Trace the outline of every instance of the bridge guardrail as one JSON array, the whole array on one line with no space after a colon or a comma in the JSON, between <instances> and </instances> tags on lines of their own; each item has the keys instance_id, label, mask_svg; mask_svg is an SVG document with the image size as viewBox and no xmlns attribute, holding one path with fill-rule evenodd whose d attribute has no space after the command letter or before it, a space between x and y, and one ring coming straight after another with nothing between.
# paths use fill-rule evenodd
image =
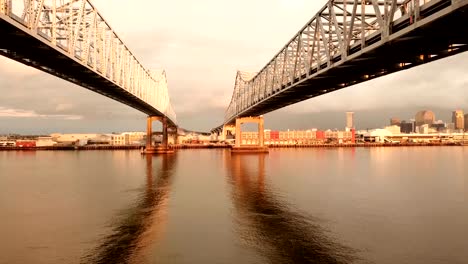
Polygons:
<instances>
[{"instance_id":1,"label":"bridge guardrail","mask_svg":"<svg viewBox=\"0 0 468 264\"><path fill-rule=\"evenodd\" d=\"M164 71L155 74L144 68L89 0L13 0L0 0L0 13L12 20L8 21L13 23L29 34L39 37L44 42L103 77L150 105L176 123L176 116L169 99L166 76Z\"/></svg>"},{"instance_id":2,"label":"bridge guardrail","mask_svg":"<svg viewBox=\"0 0 468 264\"><path fill-rule=\"evenodd\" d=\"M231 101L225 113L225 122L230 121L248 108L285 88L298 80L304 79L317 72L323 70L370 45L382 38L386 38L392 33L393 25L402 21L409 20L410 24L418 20L421 9L442 2L442 0L329 0L307 24L256 74L247 79L245 74L238 72Z\"/></svg>"}]
</instances>

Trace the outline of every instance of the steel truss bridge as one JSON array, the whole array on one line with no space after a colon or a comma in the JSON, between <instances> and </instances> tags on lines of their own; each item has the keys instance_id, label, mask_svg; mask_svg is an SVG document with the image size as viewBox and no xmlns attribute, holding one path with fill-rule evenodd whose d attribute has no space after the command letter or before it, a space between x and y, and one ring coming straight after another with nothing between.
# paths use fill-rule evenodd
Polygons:
<instances>
[{"instance_id":1,"label":"steel truss bridge","mask_svg":"<svg viewBox=\"0 0 468 264\"><path fill-rule=\"evenodd\" d=\"M177 126L176 115L171 105L167 87L166 75L164 71L152 72L144 68L89 0L0 0L0 54L7 57L56 76L103 95L116 100L151 116L167 117L167 123L172 126Z\"/></svg>"},{"instance_id":2,"label":"steel truss bridge","mask_svg":"<svg viewBox=\"0 0 468 264\"><path fill-rule=\"evenodd\" d=\"M238 72L231 101L225 113L224 124L233 124L238 117L258 116L283 107L388 74L430 62L468 50L468 0L329 0L307 24L257 73ZM223 124L211 131L222 131Z\"/></svg>"}]
</instances>

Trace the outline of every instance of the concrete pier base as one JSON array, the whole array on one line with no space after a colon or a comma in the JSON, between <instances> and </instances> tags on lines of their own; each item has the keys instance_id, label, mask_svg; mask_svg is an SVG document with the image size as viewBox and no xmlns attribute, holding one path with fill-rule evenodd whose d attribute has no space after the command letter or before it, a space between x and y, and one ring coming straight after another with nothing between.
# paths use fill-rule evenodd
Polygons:
<instances>
[{"instance_id":1,"label":"concrete pier base","mask_svg":"<svg viewBox=\"0 0 468 264\"><path fill-rule=\"evenodd\" d=\"M175 152L176 151L172 148L161 146L153 146L149 148L145 148L142 152L142 154L171 154Z\"/></svg>"},{"instance_id":2,"label":"concrete pier base","mask_svg":"<svg viewBox=\"0 0 468 264\"><path fill-rule=\"evenodd\" d=\"M234 154L246 154L253 153L251 154L258 153L269 153L269 148L265 146L242 146L238 147L234 147L231 149L231 153Z\"/></svg>"},{"instance_id":3,"label":"concrete pier base","mask_svg":"<svg viewBox=\"0 0 468 264\"><path fill-rule=\"evenodd\" d=\"M255 117L248 117L236 118L235 141L235 146L231 149L231 153L268 153L268 147L264 145L264 121L263 116L259 116ZM254 123L258 124L258 145L243 145L241 141L242 141L242 132L241 125L244 123Z\"/></svg>"},{"instance_id":4,"label":"concrete pier base","mask_svg":"<svg viewBox=\"0 0 468 264\"><path fill-rule=\"evenodd\" d=\"M168 125L167 118L165 117L152 116L148 116L147 121L147 128L146 147L140 152L143 154L170 154L175 152L175 150L169 147L168 142ZM159 145L154 145L152 141L152 122L156 120L162 122L162 143ZM172 130L175 130L177 135L177 128L172 127Z\"/></svg>"}]
</instances>

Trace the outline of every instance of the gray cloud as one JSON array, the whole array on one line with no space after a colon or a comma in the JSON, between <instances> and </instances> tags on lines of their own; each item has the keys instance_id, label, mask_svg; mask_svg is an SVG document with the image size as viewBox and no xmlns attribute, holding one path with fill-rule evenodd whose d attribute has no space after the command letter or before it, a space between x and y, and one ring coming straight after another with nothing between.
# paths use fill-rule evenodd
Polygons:
<instances>
[{"instance_id":1,"label":"gray cloud","mask_svg":"<svg viewBox=\"0 0 468 264\"><path fill-rule=\"evenodd\" d=\"M21 109L15 109L0 107L0 117L5 118L32 118L53 119L74 120L80 120L84 117L77 115L55 114L39 114L34 111Z\"/></svg>"}]
</instances>

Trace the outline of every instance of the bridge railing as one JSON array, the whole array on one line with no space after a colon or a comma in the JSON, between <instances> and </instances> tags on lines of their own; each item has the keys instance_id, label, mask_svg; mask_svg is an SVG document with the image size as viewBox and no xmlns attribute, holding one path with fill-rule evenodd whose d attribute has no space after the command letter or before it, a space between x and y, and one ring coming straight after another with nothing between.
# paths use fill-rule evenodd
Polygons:
<instances>
[{"instance_id":1,"label":"bridge railing","mask_svg":"<svg viewBox=\"0 0 468 264\"><path fill-rule=\"evenodd\" d=\"M390 35L393 24L406 19L412 23L418 19L420 10L424 5L428 5L441 0L329 0L309 22L254 76L245 79L245 74L237 74L234 90L230 104L225 113L225 123L253 105L278 92L295 82L299 81L336 63L372 44Z\"/></svg>"},{"instance_id":2,"label":"bridge railing","mask_svg":"<svg viewBox=\"0 0 468 264\"><path fill-rule=\"evenodd\" d=\"M153 107L176 123L176 115L170 103L166 78L164 72L155 75L146 70L125 45L89 0L0 0L0 14L9 18L25 31L32 35L36 36L49 45L85 66L144 101Z\"/></svg>"}]
</instances>

